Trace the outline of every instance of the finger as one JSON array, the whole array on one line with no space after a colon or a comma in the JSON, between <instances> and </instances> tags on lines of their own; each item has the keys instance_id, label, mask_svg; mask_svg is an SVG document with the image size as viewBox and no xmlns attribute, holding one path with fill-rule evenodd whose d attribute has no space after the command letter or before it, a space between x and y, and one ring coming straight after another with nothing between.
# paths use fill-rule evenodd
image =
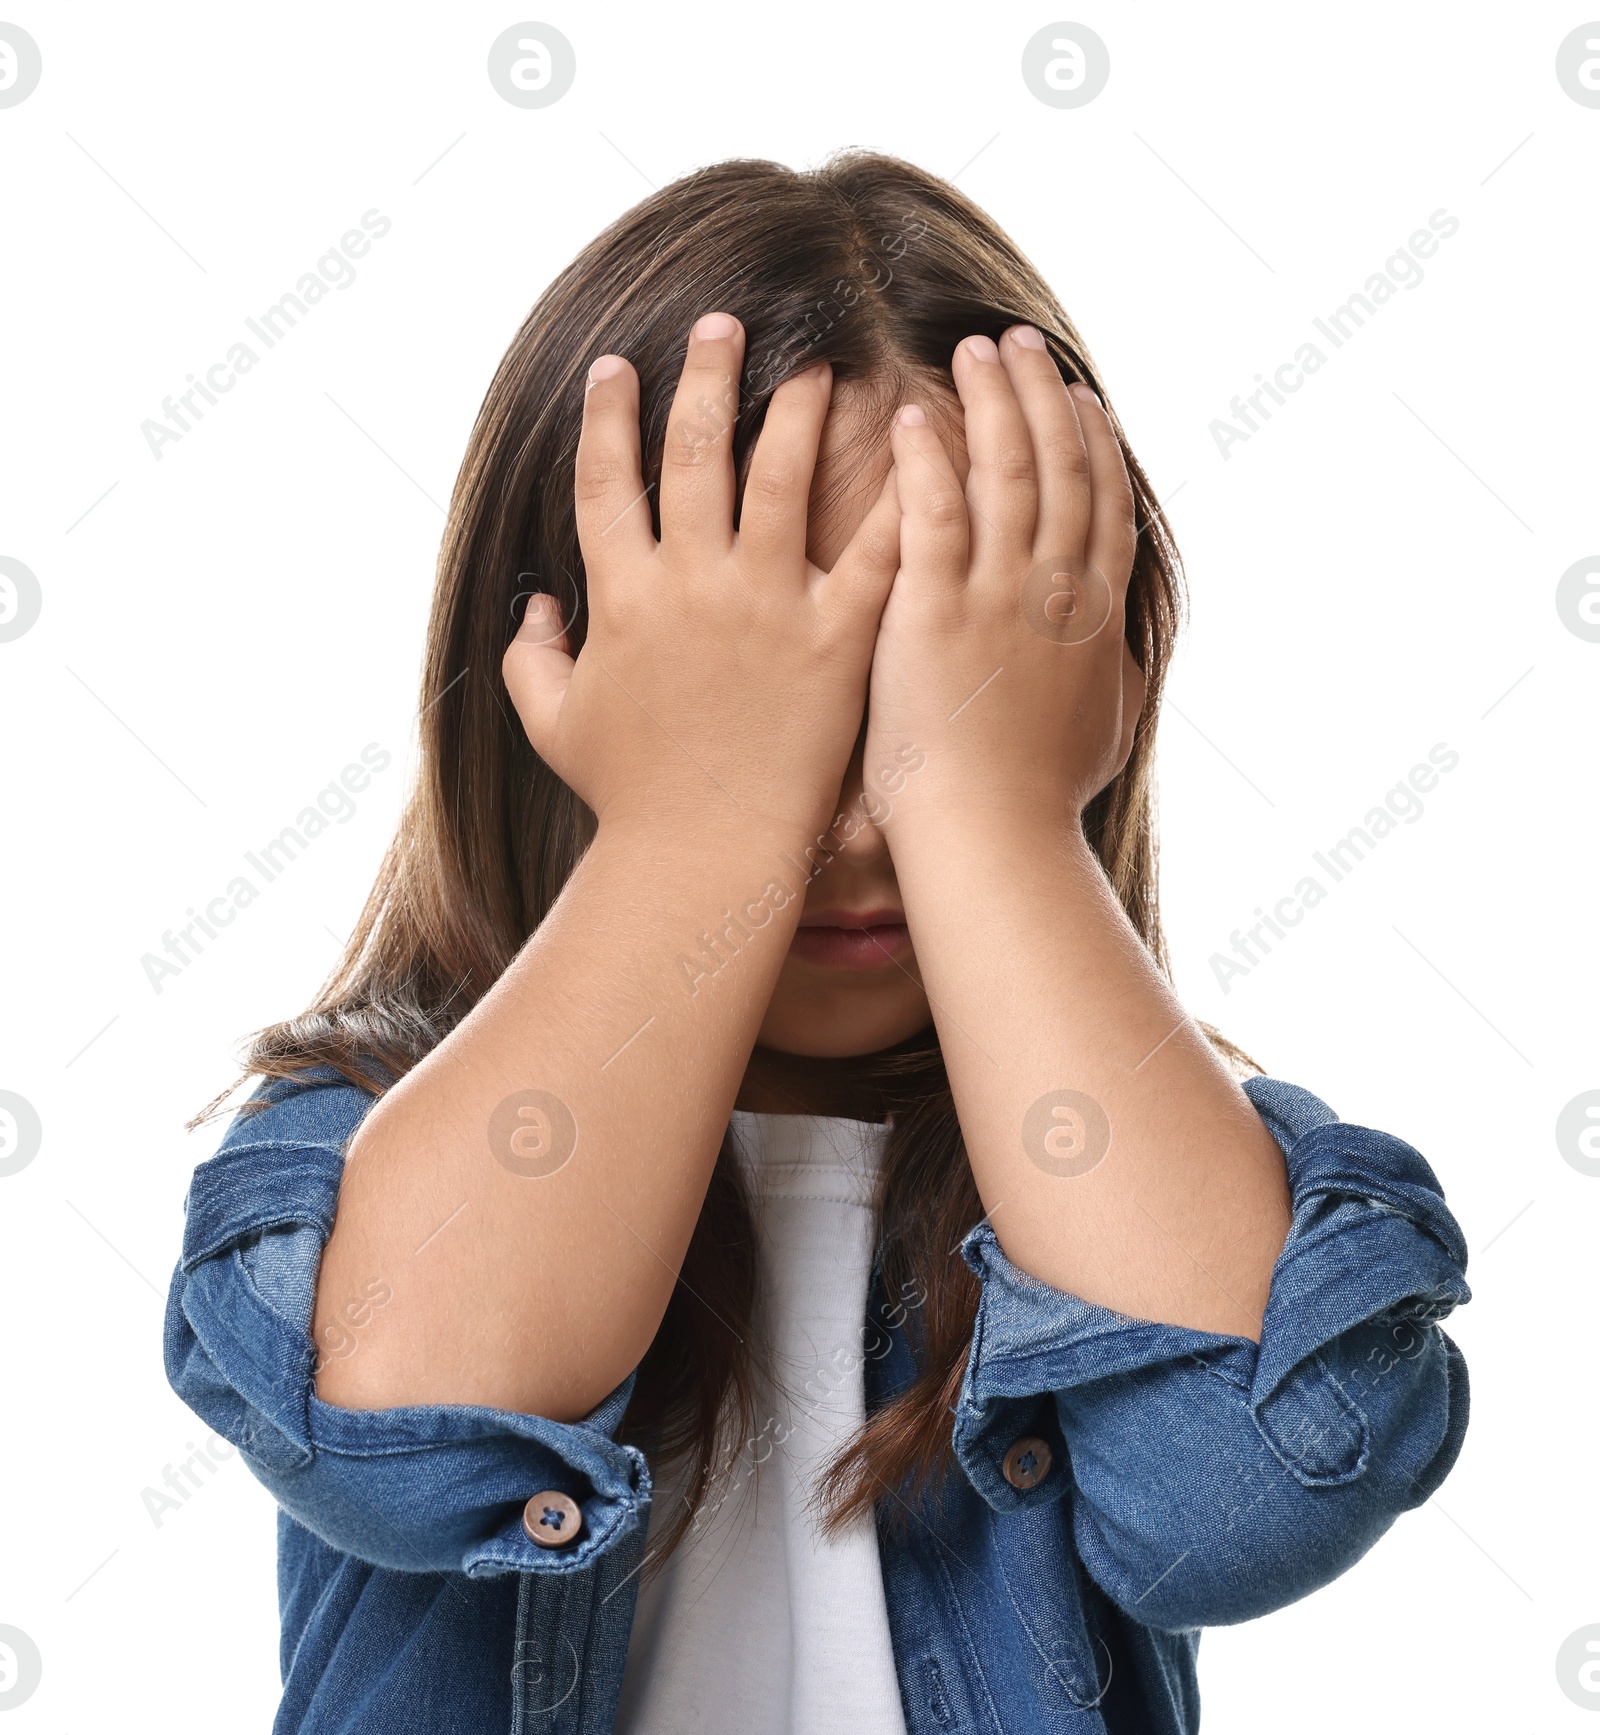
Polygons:
<instances>
[{"instance_id":1,"label":"finger","mask_svg":"<svg viewBox=\"0 0 1600 1735\"><path fill-rule=\"evenodd\" d=\"M876 501L832 567L816 585L820 599L857 611L875 623L881 614L900 564L902 510L897 487L897 468L891 464Z\"/></svg>"},{"instance_id":2,"label":"finger","mask_svg":"<svg viewBox=\"0 0 1600 1735\"><path fill-rule=\"evenodd\" d=\"M1133 495L1121 448L1106 412L1090 387L1078 382L1071 387L1087 451L1092 505L1086 551L1087 559L1111 584L1118 597L1125 598L1137 541Z\"/></svg>"},{"instance_id":3,"label":"finger","mask_svg":"<svg viewBox=\"0 0 1600 1735\"><path fill-rule=\"evenodd\" d=\"M956 347L951 369L963 407L970 467L965 493L970 509L973 565L999 557L1025 562L1033 549L1033 534L1038 504L1037 481L1038 468L1028 423L994 341L985 336L971 336Z\"/></svg>"},{"instance_id":4,"label":"finger","mask_svg":"<svg viewBox=\"0 0 1600 1735\"><path fill-rule=\"evenodd\" d=\"M948 453L921 406L909 403L900 410L890 434L900 511L900 565L913 581L939 588L954 588L964 583L967 570L969 535L967 503Z\"/></svg>"},{"instance_id":5,"label":"finger","mask_svg":"<svg viewBox=\"0 0 1600 1735\"><path fill-rule=\"evenodd\" d=\"M1026 324L1010 328L1001 339L1000 352L1029 428L1038 467L1038 510L1032 546L1039 554L1085 557L1092 510L1092 481L1085 437L1072 397L1038 330Z\"/></svg>"},{"instance_id":6,"label":"finger","mask_svg":"<svg viewBox=\"0 0 1600 1735\"><path fill-rule=\"evenodd\" d=\"M599 356L590 368L575 466L574 500L579 541L591 579L603 564L649 553L655 548L651 511L640 474L639 380L631 364L618 355Z\"/></svg>"},{"instance_id":7,"label":"finger","mask_svg":"<svg viewBox=\"0 0 1600 1735\"><path fill-rule=\"evenodd\" d=\"M831 399L832 369L825 361L782 383L772 396L746 479L738 526L741 548L756 556L769 559L791 554L797 557L797 567L803 574L809 499L822 430Z\"/></svg>"},{"instance_id":8,"label":"finger","mask_svg":"<svg viewBox=\"0 0 1600 1735\"><path fill-rule=\"evenodd\" d=\"M503 656L502 676L531 745L540 756L550 763L559 715L576 662L568 653L568 638L560 623L559 609L555 599L546 595L531 596L520 628Z\"/></svg>"},{"instance_id":9,"label":"finger","mask_svg":"<svg viewBox=\"0 0 1600 1735\"><path fill-rule=\"evenodd\" d=\"M663 549L675 548L691 556L725 553L732 545L735 481L731 450L745 340L742 326L730 314L715 312L704 315L691 330L685 361L668 420L663 457L660 509Z\"/></svg>"}]
</instances>

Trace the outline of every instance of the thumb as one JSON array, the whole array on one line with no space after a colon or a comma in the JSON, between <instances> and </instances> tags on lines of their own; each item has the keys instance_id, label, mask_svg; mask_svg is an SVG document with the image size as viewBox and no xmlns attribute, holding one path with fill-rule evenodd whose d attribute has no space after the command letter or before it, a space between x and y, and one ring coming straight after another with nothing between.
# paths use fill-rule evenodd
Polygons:
<instances>
[{"instance_id":1,"label":"thumb","mask_svg":"<svg viewBox=\"0 0 1600 1735\"><path fill-rule=\"evenodd\" d=\"M522 623L504 655L501 668L504 682L532 747L540 756L550 763L558 718L575 666L555 598L536 593L529 598Z\"/></svg>"}]
</instances>

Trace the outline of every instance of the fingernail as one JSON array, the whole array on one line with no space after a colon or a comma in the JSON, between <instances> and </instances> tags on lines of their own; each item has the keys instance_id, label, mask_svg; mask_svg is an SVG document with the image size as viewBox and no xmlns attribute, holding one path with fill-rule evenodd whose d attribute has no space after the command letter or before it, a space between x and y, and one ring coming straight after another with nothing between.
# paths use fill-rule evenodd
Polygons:
<instances>
[{"instance_id":1,"label":"fingernail","mask_svg":"<svg viewBox=\"0 0 1600 1735\"><path fill-rule=\"evenodd\" d=\"M603 355L595 360L588 371L588 383L592 385L617 374L624 365L623 359L614 355Z\"/></svg>"},{"instance_id":2,"label":"fingernail","mask_svg":"<svg viewBox=\"0 0 1600 1735\"><path fill-rule=\"evenodd\" d=\"M896 418L897 425L905 426L925 425L926 419L925 411L917 404L908 404L901 407Z\"/></svg>"},{"instance_id":3,"label":"fingernail","mask_svg":"<svg viewBox=\"0 0 1600 1735\"><path fill-rule=\"evenodd\" d=\"M965 347L974 359L985 362L997 362L999 358L999 351L994 341L986 336L976 335L964 339Z\"/></svg>"},{"instance_id":4,"label":"fingernail","mask_svg":"<svg viewBox=\"0 0 1600 1735\"><path fill-rule=\"evenodd\" d=\"M1070 389L1073 394L1082 400L1100 406L1102 401L1088 385L1081 382L1075 382Z\"/></svg>"},{"instance_id":5,"label":"fingernail","mask_svg":"<svg viewBox=\"0 0 1600 1735\"><path fill-rule=\"evenodd\" d=\"M1011 328L1010 335L1014 343L1022 347L1037 350L1043 350L1047 347L1043 335L1034 326L1023 324Z\"/></svg>"},{"instance_id":6,"label":"fingernail","mask_svg":"<svg viewBox=\"0 0 1600 1735\"><path fill-rule=\"evenodd\" d=\"M733 335L737 327L737 323L731 315L721 312L713 312L701 317L693 327L691 335L697 340L701 341L725 339Z\"/></svg>"}]
</instances>

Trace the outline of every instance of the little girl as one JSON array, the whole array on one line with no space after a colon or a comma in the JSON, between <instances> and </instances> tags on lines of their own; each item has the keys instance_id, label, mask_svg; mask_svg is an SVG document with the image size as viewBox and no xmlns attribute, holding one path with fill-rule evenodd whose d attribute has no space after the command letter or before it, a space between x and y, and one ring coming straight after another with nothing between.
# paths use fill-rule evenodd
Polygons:
<instances>
[{"instance_id":1,"label":"little girl","mask_svg":"<svg viewBox=\"0 0 1600 1735\"><path fill-rule=\"evenodd\" d=\"M1422 1155L1262 1070L1175 999L1158 919L1151 784L1156 723L1182 597L1169 531L1071 321L1016 246L952 187L895 159L853 152L810 174L739 160L688 176L619 219L555 279L491 382L453 497L425 657L418 782L343 961L306 1013L258 1034L244 1064L262 1083L193 1180L165 1332L171 1382L278 1500L283 1695L277 1732L797 1735L1173 1735L1198 1729L1197 1629L1265 1614L1330 1582L1449 1473L1468 1421L1466 1367L1437 1322L1468 1297L1463 1238Z\"/></svg>"}]
</instances>

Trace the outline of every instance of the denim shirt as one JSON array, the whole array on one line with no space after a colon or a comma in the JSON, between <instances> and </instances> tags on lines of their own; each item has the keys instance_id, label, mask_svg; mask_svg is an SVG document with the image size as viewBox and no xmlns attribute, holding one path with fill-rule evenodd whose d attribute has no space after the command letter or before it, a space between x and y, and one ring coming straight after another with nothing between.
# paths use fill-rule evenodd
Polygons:
<instances>
[{"instance_id":1,"label":"denim shirt","mask_svg":"<svg viewBox=\"0 0 1600 1735\"><path fill-rule=\"evenodd\" d=\"M877 1538L907 1735L1190 1735L1199 1728L1198 1629L1252 1619L1307 1595L1347 1570L1407 1510L1429 1499L1458 1457L1469 1413L1465 1361L1437 1323L1468 1298L1465 1243L1428 1162L1399 1138L1343 1121L1306 1089L1259 1076L1242 1085L1287 1158L1293 1225L1275 1267L1260 1341L1128 1318L1030 1277L1007 1260L987 1223L969 1232L961 1251L982 1285L972 1348L952 1427L958 1469L912 1506L898 1496L881 1503ZM466 1403L346 1411L315 1396L311 1314L321 1254L334 1220L345 1145L375 1098L322 1068L302 1082L266 1084L193 1177L165 1322L165 1364L174 1389L207 1425L233 1443L278 1503L281 1699L274 1735L601 1735L611 1729L630 1635L653 1484L644 1454L615 1440L634 1376L575 1424ZM910 1379L913 1352L876 1275L863 1337L869 1410ZM578 1502L583 1530L568 1548L537 1547L522 1524L529 1497L553 1489ZM1027 1440L1047 1445L1050 1470L1032 1486L1013 1485L1006 1454Z\"/></svg>"}]
</instances>

